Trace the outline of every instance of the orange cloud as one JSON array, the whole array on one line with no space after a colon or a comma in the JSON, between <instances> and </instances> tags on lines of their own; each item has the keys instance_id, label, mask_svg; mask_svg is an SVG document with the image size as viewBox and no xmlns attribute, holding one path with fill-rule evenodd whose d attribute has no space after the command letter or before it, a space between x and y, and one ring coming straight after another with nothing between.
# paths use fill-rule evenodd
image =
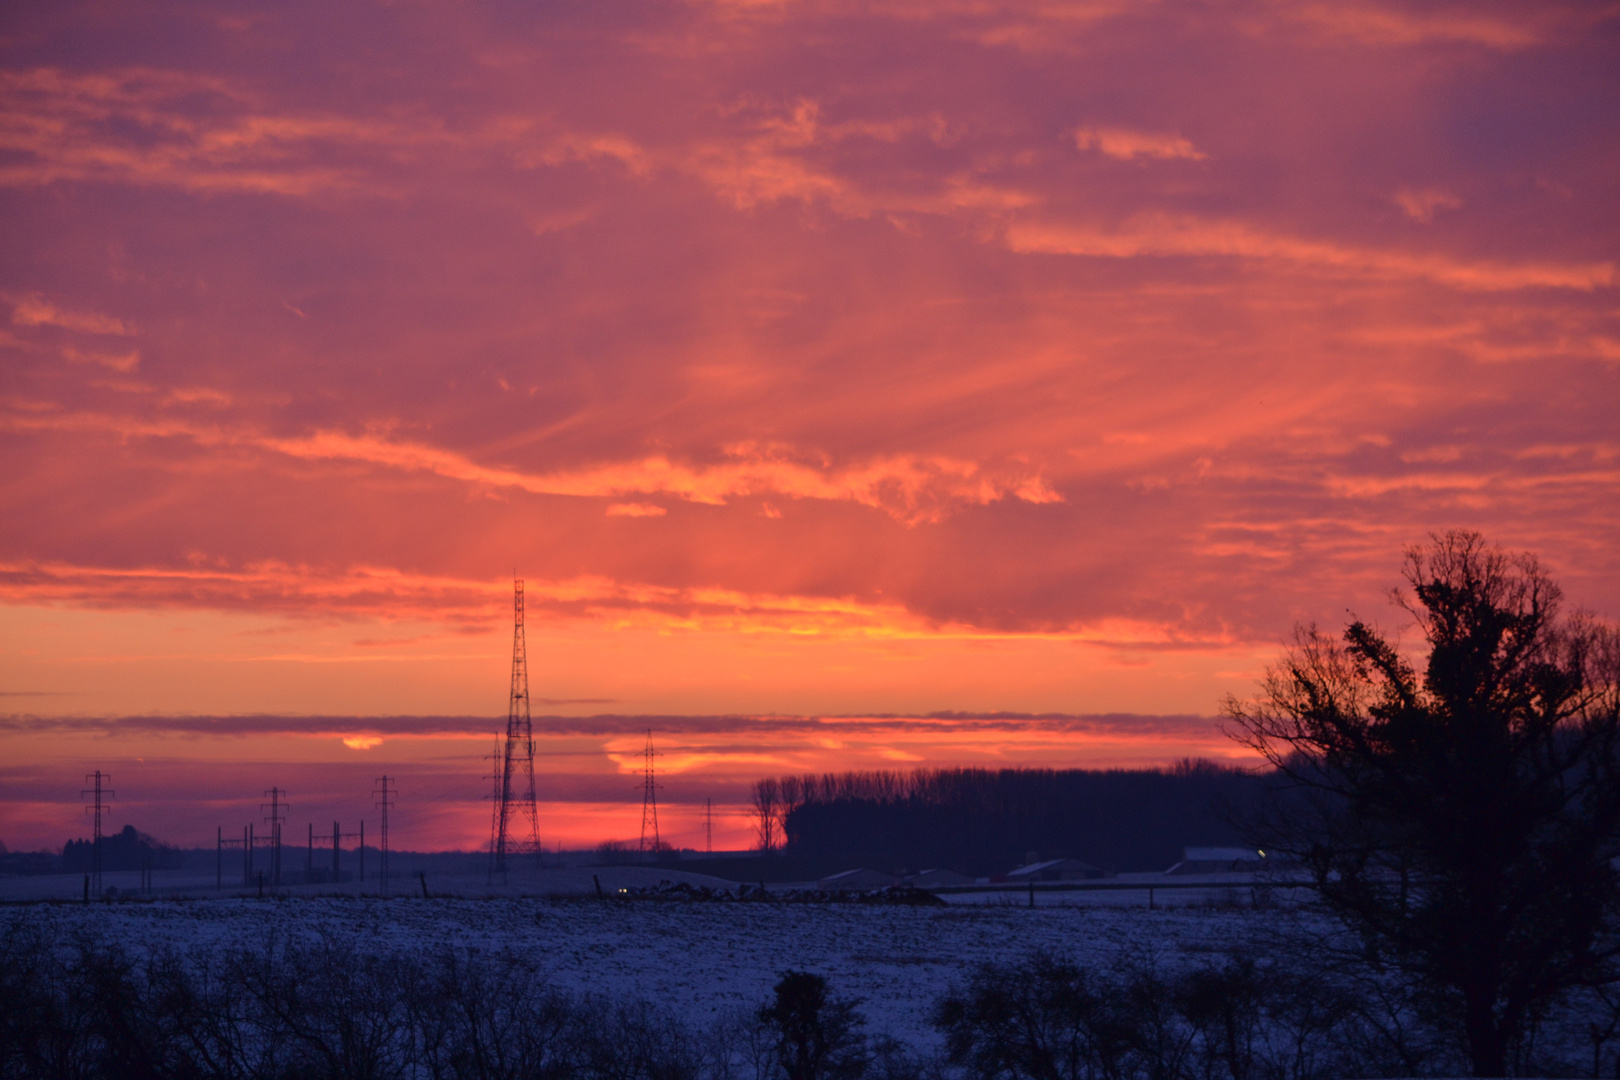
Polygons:
<instances>
[{"instance_id":1,"label":"orange cloud","mask_svg":"<svg viewBox=\"0 0 1620 1080\"><path fill-rule=\"evenodd\" d=\"M782 446L741 443L728 448L718 464L688 465L657 456L560 472L534 473L482 465L455 451L373 435L357 436L325 430L308 436L279 437L214 425L77 416L0 416L0 428L118 431L125 438L189 438L204 446L255 447L306 460L349 460L401 470L426 472L474 484L514 488L535 494L606 498L630 495L667 495L700 504L723 505L731 498L768 494L799 498L854 502L883 510L908 523L939 521L961 505L985 504L1009 497L1037 505L1063 501L1036 472L1016 466L994 469L940 455L896 455L841 467ZM608 508L608 515L658 516L666 509L627 503ZM194 391L186 400L211 400L210 396Z\"/></svg>"},{"instance_id":2,"label":"orange cloud","mask_svg":"<svg viewBox=\"0 0 1620 1080\"><path fill-rule=\"evenodd\" d=\"M1462 201L1456 196L1447 192L1435 189L1412 190L1404 188L1393 197L1395 202L1410 219L1424 223L1432 222L1436 211L1460 208Z\"/></svg>"},{"instance_id":3,"label":"orange cloud","mask_svg":"<svg viewBox=\"0 0 1620 1080\"><path fill-rule=\"evenodd\" d=\"M1503 264L1351 246L1329 241L1308 240L1267 231L1241 222L1206 221L1194 218L1151 215L1131 220L1117 230L1104 230L1070 226L1015 223L1007 228L1006 242L1011 251L1135 259L1143 256L1220 257L1289 262L1327 273L1394 279L1425 279L1460 289L1486 291L1549 288L1589 291L1616 286L1616 268L1612 262L1559 264Z\"/></svg>"},{"instance_id":4,"label":"orange cloud","mask_svg":"<svg viewBox=\"0 0 1620 1080\"><path fill-rule=\"evenodd\" d=\"M433 447L368 436L358 437L336 432L321 432L301 439L263 438L260 444L293 457L349 459L403 469L427 471L460 480L542 494L588 497L665 494L697 503L722 505L730 498L760 494L854 502L884 510L907 522L937 521L959 504L983 504L1010 497L1036 504L1059 502L1063 499L1037 475L996 474L976 464L942 457L894 456L839 468L798 455L788 448L747 443L731 447L722 462L706 466L682 464L660 456L569 471L537 474L482 466L461 455ZM646 512L610 508L608 512L647 517Z\"/></svg>"},{"instance_id":5,"label":"orange cloud","mask_svg":"<svg viewBox=\"0 0 1620 1080\"><path fill-rule=\"evenodd\" d=\"M1486 12L1461 9L1412 12L1400 10L1399 6L1346 2L1278 5L1278 10L1287 18L1306 22L1328 33L1352 38L1370 45L1410 47L1432 43L1467 43L1505 52L1525 49L1540 43L1545 34L1531 23L1546 20L1546 13L1537 18L1533 8L1517 8L1518 21L1495 17Z\"/></svg>"},{"instance_id":6,"label":"orange cloud","mask_svg":"<svg viewBox=\"0 0 1620 1080\"><path fill-rule=\"evenodd\" d=\"M113 354L94 352L89 353L66 347L63 351L63 356L71 362L97 364L116 372L127 374L133 372L139 365L140 357L137 350L122 354Z\"/></svg>"},{"instance_id":7,"label":"orange cloud","mask_svg":"<svg viewBox=\"0 0 1620 1080\"><path fill-rule=\"evenodd\" d=\"M11 319L13 325L28 327L47 325L85 333L104 335L129 335L135 332L124 320L102 314L65 311L46 301L38 294L27 294L12 300L13 308Z\"/></svg>"},{"instance_id":8,"label":"orange cloud","mask_svg":"<svg viewBox=\"0 0 1620 1080\"><path fill-rule=\"evenodd\" d=\"M1075 132L1075 143L1079 150L1094 149L1109 157L1127 161L1139 158L1205 160L1207 155L1197 150L1190 141L1180 135L1134 131L1130 129L1082 127Z\"/></svg>"}]
</instances>

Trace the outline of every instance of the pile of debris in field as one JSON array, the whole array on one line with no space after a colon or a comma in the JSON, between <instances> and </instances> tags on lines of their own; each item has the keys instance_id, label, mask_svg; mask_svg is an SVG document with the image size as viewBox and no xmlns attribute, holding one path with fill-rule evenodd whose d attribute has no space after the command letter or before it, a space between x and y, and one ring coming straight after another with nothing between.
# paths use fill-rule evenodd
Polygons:
<instances>
[{"instance_id":1,"label":"pile of debris in field","mask_svg":"<svg viewBox=\"0 0 1620 1080\"><path fill-rule=\"evenodd\" d=\"M830 904L841 903L873 905L941 906L947 903L934 893L908 886L895 886L866 890L846 890L790 889L773 891L762 886L740 885L734 890L664 880L655 886L629 887L604 894L598 886L598 895L608 898L646 900L701 902L798 903Z\"/></svg>"}]
</instances>

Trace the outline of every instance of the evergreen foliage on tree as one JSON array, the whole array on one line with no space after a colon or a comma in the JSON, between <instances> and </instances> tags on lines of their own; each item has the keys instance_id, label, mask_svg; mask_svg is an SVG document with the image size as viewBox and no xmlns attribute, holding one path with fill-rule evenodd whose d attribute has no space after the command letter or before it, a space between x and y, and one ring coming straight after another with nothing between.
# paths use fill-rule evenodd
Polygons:
<instances>
[{"instance_id":1,"label":"evergreen foliage on tree","mask_svg":"<svg viewBox=\"0 0 1620 1080\"><path fill-rule=\"evenodd\" d=\"M865 1074L869 1063L866 1041L860 1030L864 1022L853 1003L830 995L824 976L800 971L787 971L777 983L772 1001L760 1009L759 1019L774 1039L774 1058L785 1080L855 1080Z\"/></svg>"},{"instance_id":2,"label":"evergreen foliage on tree","mask_svg":"<svg viewBox=\"0 0 1620 1080\"><path fill-rule=\"evenodd\" d=\"M1477 1076L1503 1076L1522 1052L1538 1018L1562 994L1619 980L1615 918L1620 911L1620 879L1611 860L1620 855L1620 649L1614 629L1584 614L1562 614L1560 591L1531 556L1491 548L1477 533L1458 531L1407 552L1405 583L1393 596L1412 618L1422 647L1414 651L1360 619L1352 621L1339 639L1305 627L1254 700L1226 702L1230 734L1265 757L1285 780L1273 813L1255 820L1255 841L1296 856L1308 869L1321 899L1355 934L1366 958L1410 976L1440 1020L1460 1033Z\"/></svg>"}]
</instances>

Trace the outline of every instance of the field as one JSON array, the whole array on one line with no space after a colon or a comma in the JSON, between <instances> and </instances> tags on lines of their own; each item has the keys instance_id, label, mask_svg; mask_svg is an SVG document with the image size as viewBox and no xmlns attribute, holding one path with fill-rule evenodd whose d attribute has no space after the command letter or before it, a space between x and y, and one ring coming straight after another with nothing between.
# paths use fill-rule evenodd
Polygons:
<instances>
[{"instance_id":1,"label":"field","mask_svg":"<svg viewBox=\"0 0 1620 1080\"><path fill-rule=\"evenodd\" d=\"M88 927L134 947L171 945L184 949L256 944L280 937L350 936L382 954L442 949L513 950L534 960L546 981L570 991L651 1001L680 1013L696 1024L763 1003L781 972L794 968L823 974L836 993L860 999L872 1032L889 1034L919 1047L937 1043L928 1012L939 994L981 962L1021 959L1037 951L1099 962L1131 951L1173 969L1211 959L1212 954L1313 916L1298 912L1186 907L1151 911L1143 908L967 904L924 908L862 905L510 899L335 898L331 897L19 905L0 915L33 922L61 941Z\"/></svg>"}]
</instances>

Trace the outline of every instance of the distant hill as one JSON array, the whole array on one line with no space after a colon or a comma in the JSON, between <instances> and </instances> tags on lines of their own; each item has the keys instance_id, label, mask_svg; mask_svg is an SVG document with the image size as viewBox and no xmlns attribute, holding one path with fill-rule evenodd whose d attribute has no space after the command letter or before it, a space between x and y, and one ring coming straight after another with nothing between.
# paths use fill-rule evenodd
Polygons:
<instances>
[{"instance_id":1,"label":"distant hill","mask_svg":"<svg viewBox=\"0 0 1620 1080\"><path fill-rule=\"evenodd\" d=\"M1254 802L1266 781L1254 774L1206 762L1187 762L1165 770L1120 770L954 769L835 774L777 779L788 807L783 818L786 857L816 865L861 866L882 869L943 867L974 875L998 874L1022 863L1029 851L1043 858L1073 857L1112 871L1164 870L1179 860L1184 846L1223 846L1241 841L1228 818Z\"/></svg>"}]
</instances>

